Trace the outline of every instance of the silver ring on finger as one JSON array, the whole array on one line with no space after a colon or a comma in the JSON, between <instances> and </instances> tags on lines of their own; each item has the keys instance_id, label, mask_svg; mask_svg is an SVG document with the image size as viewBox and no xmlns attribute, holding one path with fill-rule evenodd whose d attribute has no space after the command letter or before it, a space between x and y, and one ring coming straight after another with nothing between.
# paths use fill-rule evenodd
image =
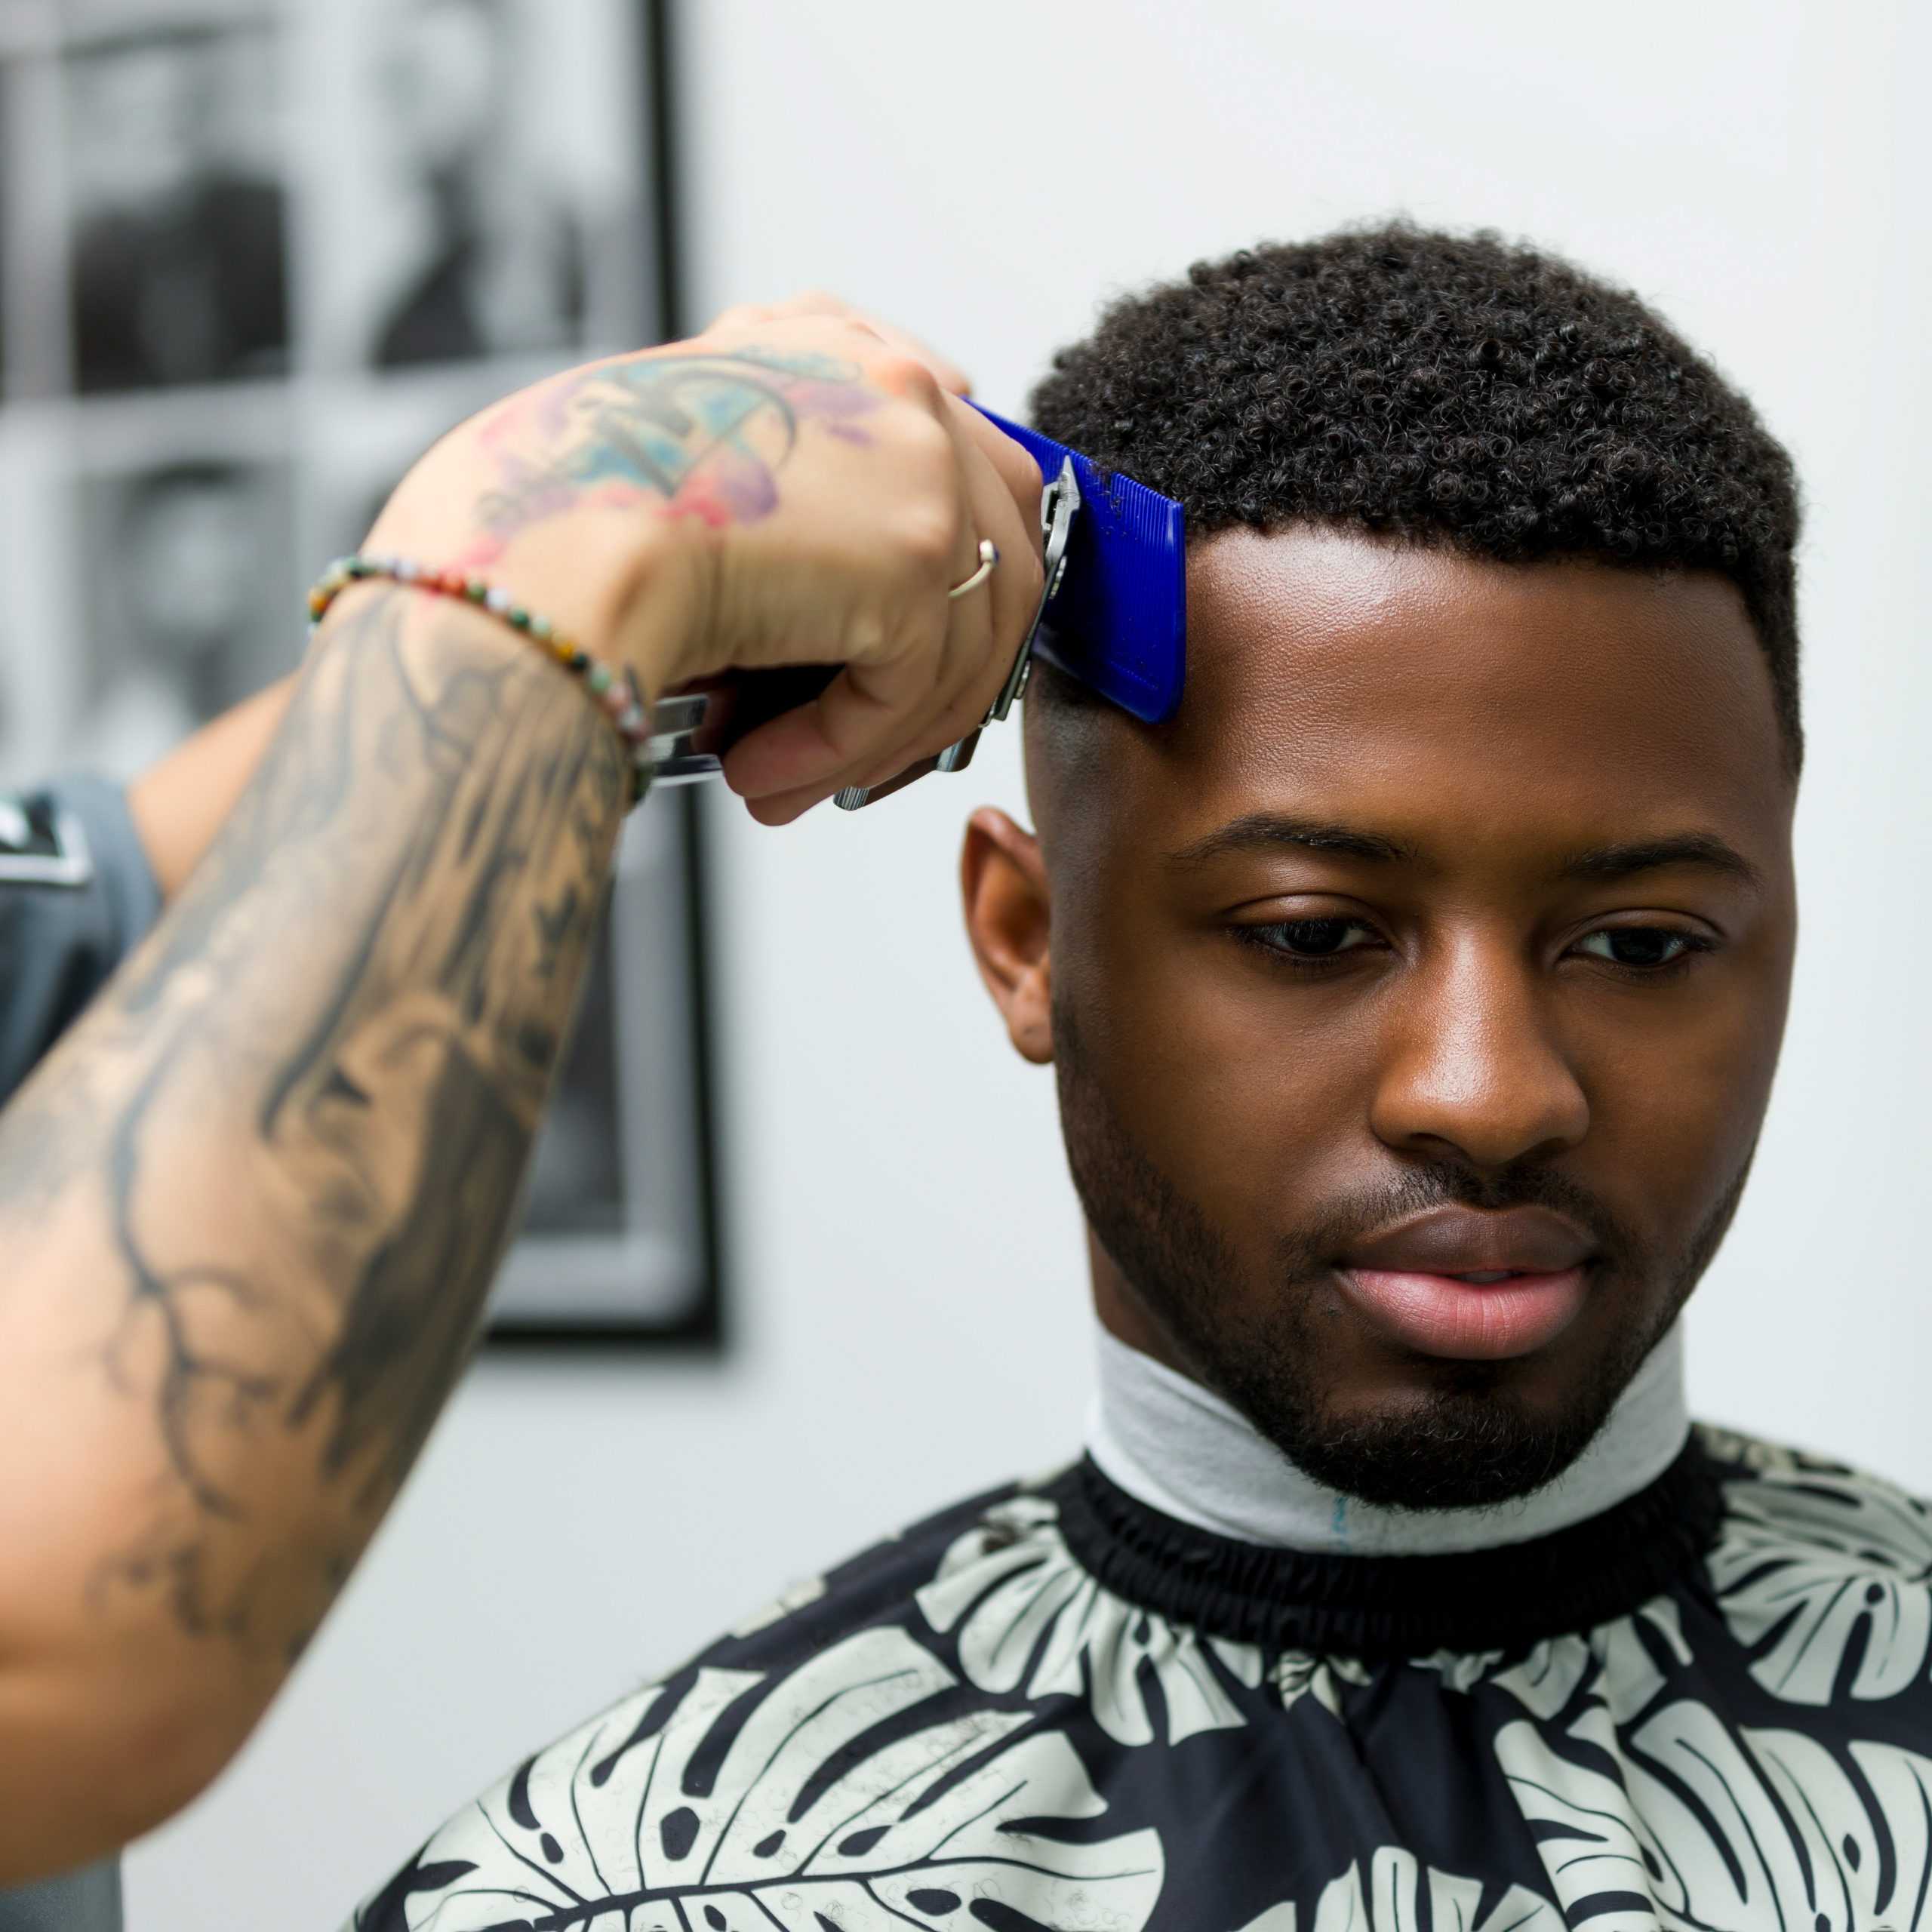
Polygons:
<instances>
[{"instance_id":1,"label":"silver ring on finger","mask_svg":"<svg viewBox=\"0 0 1932 1932\"><path fill-rule=\"evenodd\" d=\"M982 539L978 544L978 565L966 579L949 589L947 594L949 599L957 599L978 588L989 580L999 561L999 553L995 543L989 539Z\"/></svg>"}]
</instances>

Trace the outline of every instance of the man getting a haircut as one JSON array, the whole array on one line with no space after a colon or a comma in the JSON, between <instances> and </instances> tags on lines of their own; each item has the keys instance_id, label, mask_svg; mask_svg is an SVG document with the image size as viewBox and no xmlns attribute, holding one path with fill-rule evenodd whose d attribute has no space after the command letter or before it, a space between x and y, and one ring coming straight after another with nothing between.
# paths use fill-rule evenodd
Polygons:
<instances>
[{"instance_id":1,"label":"man getting a haircut","mask_svg":"<svg viewBox=\"0 0 1932 1932\"><path fill-rule=\"evenodd\" d=\"M963 868L971 940L1017 1049L1056 1071L1069 1161L1090 1227L1102 1376L1085 1457L1063 1472L961 1503L826 1574L512 1773L446 1826L355 1918L363 1932L515 1927L872 1932L907 1927L1064 1932L1472 1932L1751 1926L1827 1932L1921 1923L1932 1892L1932 1535L1919 1504L1845 1469L1688 1423L1677 1323L1743 1188L1778 1054L1795 931L1789 832L1799 761L1791 464L1743 399L1634 298L1524 249L1397 229L1241 254L1115 306L1038 392L1038 427L1185 505L1190 537L1189 685L1171 724L1142 726L1043 666L1026 707L1031 833L990 810L973 819Z\"/></svg>"}]
</instances>

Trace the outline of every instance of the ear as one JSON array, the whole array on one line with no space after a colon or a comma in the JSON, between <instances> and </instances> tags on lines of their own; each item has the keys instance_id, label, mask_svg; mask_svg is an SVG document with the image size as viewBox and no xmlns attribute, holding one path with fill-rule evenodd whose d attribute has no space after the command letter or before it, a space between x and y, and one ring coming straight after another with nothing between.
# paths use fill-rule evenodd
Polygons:
<instances>
[{"instance_id":1,"label":"ear","mask_svg":"<svg viewBox=\"0 0 1932 1932\"><path fill-rule=\"evenodd\" d=\"M1053 1057L1051 1018L1050 897L1047 875L1037 838L997 809L983 807L969 820L961 866L967 928L981 975L1006 1021L1012 1044L1023 1057L1036 1064L1047 1064Z\"/></svg>"}]
</instances>

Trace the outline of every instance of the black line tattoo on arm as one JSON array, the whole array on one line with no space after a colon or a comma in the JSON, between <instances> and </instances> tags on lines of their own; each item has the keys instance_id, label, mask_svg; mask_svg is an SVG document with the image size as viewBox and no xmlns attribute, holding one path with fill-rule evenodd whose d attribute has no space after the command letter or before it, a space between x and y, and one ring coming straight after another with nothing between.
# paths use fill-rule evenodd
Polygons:
<instances>
[{"instance_id":1,"label":"black line tattoo on arm","mask_svg":"<svg viewBox=\"0 0 1932 1932\"><path fill-rule=\"evenodd\" d=\"M617 739L569 681L485 617L392 592L359 598L326 632L279 738L232 822L162 926L0 1121L0 1252L15 1252L64 1198L99 1204L116 1312L90 1369L151 1418L158 1479L152 1520L130 1547L100 1552L99 1590L162 1590L183 1626L279 1657L300 1651L411 1466L469 1352L575 999L626 793Z\"/></svg>"}]
</instances>

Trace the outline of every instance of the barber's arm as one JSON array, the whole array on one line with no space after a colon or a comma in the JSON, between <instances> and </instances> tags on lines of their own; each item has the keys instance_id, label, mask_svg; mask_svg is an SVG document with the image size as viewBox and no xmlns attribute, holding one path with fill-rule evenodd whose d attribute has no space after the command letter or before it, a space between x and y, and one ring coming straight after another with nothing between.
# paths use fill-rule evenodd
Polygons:
<instances>
[{"instance_id":1,"label":"barber's arm","mask_svg":"<svg viewBox=\"0 0 1932 1932\"><path fill-rule=\"evenodd\" d=\"M629 782L625 747L580 684L497 618L449 598L370 584L333 611L239 803L148 940L0 1115L0 1882L79 1863L149 1828L205 1785L246 1735L335 1595L417 1454L469 1350L574 1001ZM782 823L845 785L874 783L970 730L1000 686L1038 597L1037 477L1023 457L869 331L844 321L772 319L559 378L488 413L431 452L383 514L368 547L471 569L537 608L651 694L729 669L844 663L824 694L737 745L727 774L761 820ZM1004 560L980 592L949 601L988 537Z\"/></svg>"},{"instance_id":2,"label":"barber's arm","mask_svg":"<svg viewBox=\"0 0 1932 1932\"><path fill-rule=\"evenodd\" d=\"M127 810L163 900L172 900L208 850L264 756L294 696L297 679L291 676L269 686L205 725L136 780L127 793Z\"/></svg>"}]
</instances>

